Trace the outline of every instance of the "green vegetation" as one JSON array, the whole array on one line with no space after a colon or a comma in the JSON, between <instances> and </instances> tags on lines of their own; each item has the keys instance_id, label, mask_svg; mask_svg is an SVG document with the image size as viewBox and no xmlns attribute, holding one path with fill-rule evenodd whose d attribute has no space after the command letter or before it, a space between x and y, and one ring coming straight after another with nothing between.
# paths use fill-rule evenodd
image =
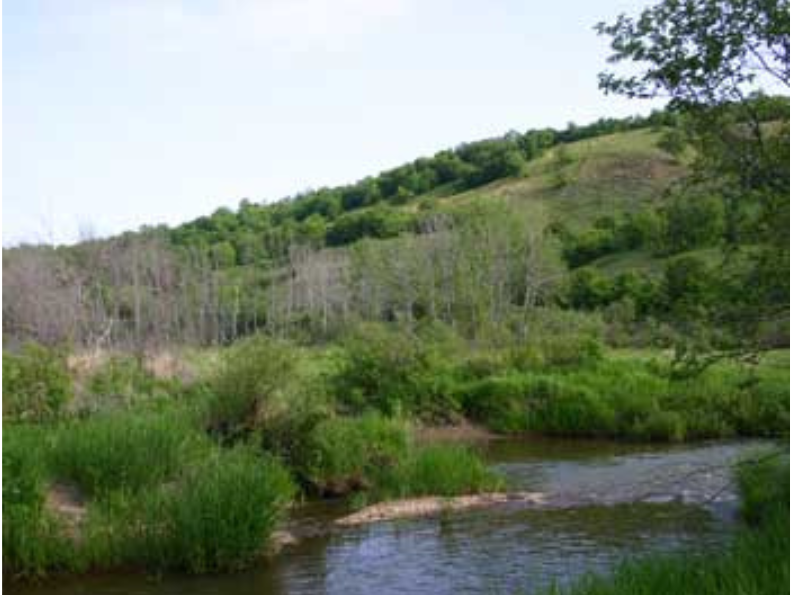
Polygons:
<instances>
[{"instance_id":1,"label":"green vegetation","mask_svg":"<svg viewBox=\"0 0 793 595\"><path fill-rule=\"evenodd\" d=\"M188 472L174 488L163 487L151 497L145 499L143 508L141 546L145 561L153 568L175 568L194 572L225 571L243 568L260 556L285 507L291 500L294 488L288 472L274 460L263 459L251 449L236 448L229 451L213 453Z\"/></svg>"},{"instance_id":2,"label":"green vegetation","mask_svg":"<svg viewBox=\"0 0 793 595\"><path fill-rule=\"evenodd\" d=\"M47 349L34 343L29 343L17 354L3 353L3 419L13 419L19 421L44 421L55 418L64 410L73 397L73 389L66 362L66 355L64 351Z\"/></svg>"},{"instance_id":3,"label":"green vegetation","mask_svg":"<svg viewBox=\"0 0 793 595\"><path fill-rule=\"evenodd\" d=\"M743 500L743 515L747 525L740 530L734 541L724 553L692 554L626 562L609 577L589 577L568 589L553 589L552 593L563 593L571 595L649 595L674 593L682 595L723 595L727 594L768 595L783 592L789 581L789 528L790 524L789 497L789 465L776 458L757 464L744 464L738 472Z\"/></svg>"},{"instance_id":4,"label":"green vegetation","mask_svg":"<svg viewBox=\"0 0 793 595\"><path fill-rule=\"evenodd\" d=\"M468 419L501 433L673 442L738 436L777 437L789 435L789 367L781 357L789 345L789 98L744 94L755 76L745 73L747 53L788 39L786 10L752 1L735 10L724 0L708 1L700 12L673 0L665 0L635 21L626 17L598 29L612 38L613 60L640 62L647 72L630 80L604 73L602 88L630 96L669 93L674 104L645 118L609 119L561 130L531 130L460 145L345 186L315 190L271 204L243 203L174 228L158 227L67 247L27 246L4 250L3 459L4 572L14 578L122 567L210 572L239 569L256 561L289 504L298 497L346 497L351 505L394 497L477 493L503 487L474 451L460 446L416 444L414 424L451 424ZM592 579L580 587L584 593L768 592L787 568L781 560L780 501L789 497L770 466L741 471L746 519L757 526L742 533L726 557L709 556L631 563L610 579ZM762 66L778 79L789 80L789 43ZM176 352L176 369L150 357L162 349Z\"/></svg>"}]
</instances>

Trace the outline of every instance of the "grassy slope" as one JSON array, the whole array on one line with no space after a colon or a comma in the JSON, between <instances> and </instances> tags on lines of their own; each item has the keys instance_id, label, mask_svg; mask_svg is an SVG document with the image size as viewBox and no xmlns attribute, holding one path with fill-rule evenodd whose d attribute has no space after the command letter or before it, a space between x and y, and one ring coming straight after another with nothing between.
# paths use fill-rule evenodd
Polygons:
<instances>
[{"instance_id":1,"label":"grassy slope","mask_svg":"<svg viewBox=\"0 0 793 595\"><path fill-rule=\"evenodd\" d=\"M660 201L665 190L685 173L685 168L656 146L660 134L647 129L614 134L563 145L568 161L561 169L566 184L559 185L559 147L552 149L541 158L527 164L522 177L497 181L483 187L439 199L441 204L467 204L480 200L504 200L516 206L531 204L540 205L553 219L561 221L573 229L587 228L599 216L626 210L634 210L645 204Z\"/></svg>"}]
</instances>

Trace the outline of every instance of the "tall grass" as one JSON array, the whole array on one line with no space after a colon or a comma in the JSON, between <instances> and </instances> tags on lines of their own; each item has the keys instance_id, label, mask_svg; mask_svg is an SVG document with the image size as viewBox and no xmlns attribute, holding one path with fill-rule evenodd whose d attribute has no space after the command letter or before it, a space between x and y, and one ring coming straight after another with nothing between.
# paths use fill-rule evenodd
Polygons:
<instances>
[{"instance_id":1,"label":"tall grass","mask_svg":"<svg viewBox=\"0 0 793 595\"><path fill-rule=\"evenodd\" d=\"M261 555L270 535L292 497L294 487L288 472L274 460L261 458L258 454L241 446L231 450L215 452L173 486L162 487L145 499L140 526L140 555L152 567L181 569L196 573L235 570L245 567Z\"/></svg>"},{"instance_id":2,"label":"tall grass","mask_svg":"<svg viewBox=\"0 0 793 595\"><path fill-rule=\"evenodd\" d=\"M45 506L45 495L48 479L45 461L46 453L46 435L39 427L11 426L3 430L3 562L4 574L16 578L27 578L43 576L48 569L67 567L70 562L70 546L63 527Z\"/></svg>"},{"instance_id":3,"label":"tall grass","mask_svg":"<svg viewBox=\"0 0 793 595\"><path fill-rule=\"evenodd\" d=\"M89 495L96 496L115 490L136 491L159 483L169 478L190 459L191 453L202 447L203 439L187 421L175 411L154 412L119 413L99 415L82 421L66 424L59 428L55 445L51 455L51 465L54 473L60 478L74 482Z\"/></svg>"},{"instance_id":4,"label":"tall grass","mask_svg":"<svg viewBox=\"0 0 793 595\"><path fill-rule=\"evenodd\" d=\"M415 450L400 467L396 472L388 496L452 496L500 490L504 487L502 479L491 471L478 455L466 446L451 444L427 445Z\"/></svg>"}]
</instances>

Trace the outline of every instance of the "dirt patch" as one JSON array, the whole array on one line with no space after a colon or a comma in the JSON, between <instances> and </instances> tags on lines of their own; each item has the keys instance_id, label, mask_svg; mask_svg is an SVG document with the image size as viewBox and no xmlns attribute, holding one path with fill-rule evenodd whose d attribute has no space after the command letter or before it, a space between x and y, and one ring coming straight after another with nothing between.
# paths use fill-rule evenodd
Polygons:
<instances>
[{"instance_id":1,"label":"dirt patch","mask_svg":"<svg viewBox=\"0 0 793 595\"><path fill-rule=\"evenodd\" d=\"M54 483L48 488L45 499L45 507L63 521L68 537L75 541L79 540L81 526L87 514L86 502L80 490L74 485L62 483Z\"/></svg>"},{"instance_id":2,"label":"dirt patch","mask_svg":"<svg viewBox=\"0 0 793 595\"><path fill-rule=\"evenodd\" d=\"M353 526L396 519L432 516L448 512L455 512L508 504L534 505L541 506L546 504L546 498L544 494L536 492L514 492L510 493L490 493L453 497L426 497L385 502L369 506L353 514L337 519L334 523L338 526Z\"/></svg>"}]
</instances>

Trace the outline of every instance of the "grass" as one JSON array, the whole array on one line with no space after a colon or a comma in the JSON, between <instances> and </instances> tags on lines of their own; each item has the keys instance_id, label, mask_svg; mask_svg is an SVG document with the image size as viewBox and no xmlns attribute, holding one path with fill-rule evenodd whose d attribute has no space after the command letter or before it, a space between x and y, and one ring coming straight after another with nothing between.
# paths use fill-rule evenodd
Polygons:
<instances>
[{"instance_id":1,"label":"grass","mask_svg":"<svg viewBox=\"0 0 793 595\"><path fill-rule=\"evenodd\" d=\"M396 472L390 492L383 494L393 497L436 495L441 496L452 496L502 490L504 486L502 480L488 469L480 457L467 447L453 444L436 444L416 449Z\"/></svg>"},{"instance_id":2,"label":"grass","mask_svg":"<svg viewBox=\"0 0 793 595\"><path fill-rule=\"evenodd\" d=\"M35 578L44 575L48 569L69 567L71 557L70 548L61 523L44 507L48 475L46 464L46 433L36 426L10 426L3 430L3 572L15 578Z\"/></svg>"},{"instance_id":3,"label":"grass","mask_svg":"<svg viewBox=\"0 0 793 595\"><path fill-rule=\"evenodd\" d=\"M552 593L570 595L697 595L775 595L787 591L789 583L789 466L777 460L767 460L759 465L745 465L739 472L744 519L749 523L742 528L727 551L722 553L666 556L626 562L610 576L589 576L568 589L551 589Z\"/></svg>"},{"instance_id":4,"label":"grass","mask_svg":"<svg viewBox=\"0 0 793 595\"><path fill-rule=\"evenodd\" d=\"M97 496L117 490L134 492L162 482L172 476L191 458L192 452L201 447L203 440L182 416L172 410L163 412L119 413L99 415L80 421L67 423L58 428L56 442L51 454L51 467L57 477L74 482L87 494Z\"/></svg>"},{"instance_id":5,"label":"grass","mask_svg":"<svg viewBox=\"0 0 793 595\"><path fill-rule=\"evenodd\" d=\"M251 449L237 447L228 451L216 451L189 472L174 486L164 486L145 499L138 538L142 547L141 556L151 567L177 569L195 573L237 570L248 566L263 552L268 539L292 498L294 486L288 472L274 460L263 458Z\"/></svg>"},{"instance_id":6,"label":"grass","mask_svg":"<svg viewBox=\"0 0 793 595\"><path fill-rule=\"evenodd\" d=\"M510 370L462 384L458 389L458 397L467 415L500 432L535 432L550 435L582 437L602 437L649 441L676 441L737 436L781 436L789 426L788 369L765 363L755 370L745 369L733 363L723 363L687 380L672 380L664 374L664 365L657 361L620 355L597 363L565 369L554 368L529 371Z\"/></svg>"}]
</instances>

